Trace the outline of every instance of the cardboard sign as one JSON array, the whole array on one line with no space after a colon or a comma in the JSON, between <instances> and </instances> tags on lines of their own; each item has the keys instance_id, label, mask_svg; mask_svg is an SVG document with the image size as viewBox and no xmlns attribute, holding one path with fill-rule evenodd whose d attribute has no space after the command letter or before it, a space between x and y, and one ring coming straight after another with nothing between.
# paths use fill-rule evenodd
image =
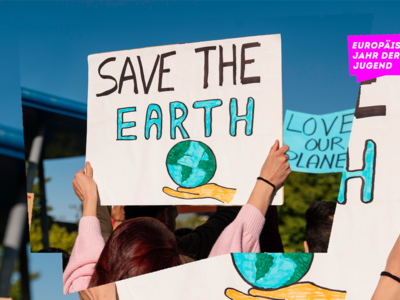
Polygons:
<instances>
[{"instance_id":1,"label":"cardboard sign","mask_svg":"<svg viewBox=\"0 0 400 300\"><path fill-rule=\"evenodd\" d=\"M400 126L400 76L385 76L361 85L359 99L354 114L353 124L345 167L343 171L337 206L333 224L328 253L282 253L235 253L205 260L117 282L116 285L120 299L177 299L184 295L189 299L266 299L344 299L348 300L371 299L392 248L400 234L400 187L399 180L400 160L398 156L397 140L392 140ZM158 288L154 290L154 281ZM167 278L174 278L173 282Z\"/></svg>"},{"instance_id":2,"label":"cardboard sign","mask_svg":"<svg viewBox=\"0 0 400 300\"><path fill-rule=\"evenodd\" d=\"M385 268L387 258L400 233L400 192L399 177L400 161L398 157L397 140L392 137L397 135L397 131L400 126L399 114L400 110L400 76L384 76L371 81L361 84L348 150L347 162L343 171L341 184L338 197L339 204L336 211L329 248L329 253L338 257L334 272L341 278L349 291L349 299L370 299L380 278L380 274Z\"/></svg>"},{"instance_id":3,"label":"cardboard sign","mask_svg":"<svg viewBox=\"0 0 400 300\"><path fill-rule=\"evenodd\" d=\"M287 110L284 125L284 143L290 146L290 150L288 152L291 169L295 171L309 173L321 173L342 172L346 162L347 145L348 146L354 114L354 109L350 109L343 111L320 115L309 114Z\"/></svg>"},{"instance_id":4,"label":"cardboard sign","mask_svg":"<svg viewBox=\"0 0 400 300\"><path fill-rule=\"evenodd\" d=\"M280 35L261 36L139 49L90 55L88 59L89 63L87 159L93 167L102 205L213 205L220 204L241 205L247 202L261 168L275 140L281 140L282 134L281 43ZM281 190L275 195L274 204L282 204L284 195Z\"/></svg>"},{"instance_id":5,"label":"cardboard sign","mask_svg":"<svg viewBox=\"0 0 400 300\"><path fill-rule=\"evenodd\" d=\"M341 288L344 284L338 284L334 276L329 279L320 276L321 269L317 266L324 266L326 271L333 267L335 262L325 254L295 253L233 253L203 260L156 272L115 282L120 300L136 299L180 299L184 298L199 300L204 299L259 300L264 299L311 300L315 299L328 300L346 300L347 292ZM168 283L167 278L175 278ZM157 281L157 289L153 288Z\"/></svg>"}]
</instances>

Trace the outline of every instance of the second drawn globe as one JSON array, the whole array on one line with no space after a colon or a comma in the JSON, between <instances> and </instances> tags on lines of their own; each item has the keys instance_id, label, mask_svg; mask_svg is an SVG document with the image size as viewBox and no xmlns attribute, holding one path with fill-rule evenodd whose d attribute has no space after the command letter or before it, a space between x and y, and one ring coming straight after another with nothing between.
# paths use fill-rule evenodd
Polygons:
<instances>
[{"instance_id":1,"label":"second drawn globe","mask_svg":"<svg viewBox=\"0 0 400 300\"><path fill-rule=\"evenodd\" d=\"M313 253L232 253L233 262L237 270L244 280L256 288L267 289L271 289L283 287L296 283L307 273L311 265L313 258Z\"/></svg>"},{"instance_id":2,"label":"second drawn globe","mask_svg":"<svg viewBox=\"0 0 400 300\"><path fill-rule=\"evenodd\" d=\"M172 147L167 156L167 160L166 162L169 175L175 183L182 187L191 188L203 185L209 182L215 174L216 168L216 162L215 155L209 147L203 143L198 141L183 141Z\"/></svg>"}]
</instances>

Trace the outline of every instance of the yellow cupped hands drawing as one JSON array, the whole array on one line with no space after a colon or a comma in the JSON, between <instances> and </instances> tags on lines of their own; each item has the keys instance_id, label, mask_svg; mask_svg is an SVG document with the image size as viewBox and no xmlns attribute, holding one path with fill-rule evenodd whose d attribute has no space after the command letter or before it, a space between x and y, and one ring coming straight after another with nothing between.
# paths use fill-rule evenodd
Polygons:
<instances>
[{"instance_id":1,"label":"yellow cupped hands drawing","mask_svg":"<svg viewBox=\"0 0 400 300\"><path fill-rule=\"evenodd\" d=\"M346 297L346 292L327 289L317 286L311 283L306 282L304 283L299 283L289 286L278 289L272 290L265 290L251 289L249 292L250 296L241 292L231 288L227 289L225 293L227 297L233 300L255 300L259 299L282 300L316 300L314 299L323 300L344 300Z\"/></svg>"},{"instance_id":2,"label":"yellow cupped hands drawing","mask_svg":"<svg viewBox=\"0 0 400 300\"><path fill-rule=\"evenodd\" d=\"M163 188L163 192L173 197L185 199L191 199L212 198L218 200L225 203L230 203L233 199L236 192L236 189L227 188L220 186L216 184L206 184L201 186L193 188L188 188L178 187L176 191L170 188L166 187Z\"/></svg>"}]
</instances>

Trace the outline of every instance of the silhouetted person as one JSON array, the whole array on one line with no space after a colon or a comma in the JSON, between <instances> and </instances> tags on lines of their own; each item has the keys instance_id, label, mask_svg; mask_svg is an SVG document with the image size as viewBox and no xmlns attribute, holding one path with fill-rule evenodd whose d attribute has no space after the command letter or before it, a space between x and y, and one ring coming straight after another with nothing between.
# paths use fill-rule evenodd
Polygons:
<instances>
[{"instance_id":1,"label":"silhouetted person","mask_svg":"<svg viewBox=\"0 0 400 300\"><path fill-rule=\"evenodd\" d=\"M306 212L306 241L304 241L304 246L306 254L307 253L321 252L326 253L328 249L332 226L335 212L336 208L336 202L315 202L310 205Z\"/></svg>"}]
</instances>

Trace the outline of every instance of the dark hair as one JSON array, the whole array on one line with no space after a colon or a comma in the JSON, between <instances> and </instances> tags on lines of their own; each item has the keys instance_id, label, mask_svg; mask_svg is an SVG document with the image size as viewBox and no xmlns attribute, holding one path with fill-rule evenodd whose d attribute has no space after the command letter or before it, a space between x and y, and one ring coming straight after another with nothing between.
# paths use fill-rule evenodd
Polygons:
<instances>
[{"instance_id":1,"label":"dark hair","mask_svg":"<svg viewBox=\"0 0 400 300\"><path fill-rule=\"evenodd\" d=\"M336 202L315 202L310 205L306 212L306 239L310 252L327 252L329 244L330 237L333 220L336 208Z\"/></svg>"},{"instance_id":2,"label":"dark hair","mask_svg":"<svg viewBox=\"0 0 400 300\"><path fill-rule=\"evenodd\" d=\"M133 219L140 217L149 217L157 219L163 223L173 232L175 231L176 227L176 221L175 221L177 214L177 206L124 206L125 216L125 220ZM165 216L163 211L167 210L167 215Z\"/></svg>"},{"instance_id":3,"label":"dark hair","mask_svg":"<svg viewBox=\"0 0 400 300\"><path fill-rule=\"evenodd\" d=\"M88 287L92 287L109 283L176 266L181 264L175 236L164 224L153 218L145 217L141 217L126 221L119 225L110 236L100 256Z\"/></svg>"},{"instance_id":4,"label":"dark hair","mask_svg":"<svg viewBox=\"0 0 400 300\"><path fill-rule=\"evenodd\" d=\"M70 255L67 251L62 249L53 247L48 247L50 248L42 249L38 252L40 253L62 253L63 268L63 272L64 271L69 261Z\"/></svg>"},{"instance_id":5,"label":"dark hair","mask_svg":"<svg viewBox=\"0 0 400 300\"><path fill-rule=\"evenodd\" d=\"M174 206L126 206L124 207L125 215L125 220L127 220L139 217L148 217L157 218L158 214L167 208L171 208Z\"/></svg>"}]
</instances>

